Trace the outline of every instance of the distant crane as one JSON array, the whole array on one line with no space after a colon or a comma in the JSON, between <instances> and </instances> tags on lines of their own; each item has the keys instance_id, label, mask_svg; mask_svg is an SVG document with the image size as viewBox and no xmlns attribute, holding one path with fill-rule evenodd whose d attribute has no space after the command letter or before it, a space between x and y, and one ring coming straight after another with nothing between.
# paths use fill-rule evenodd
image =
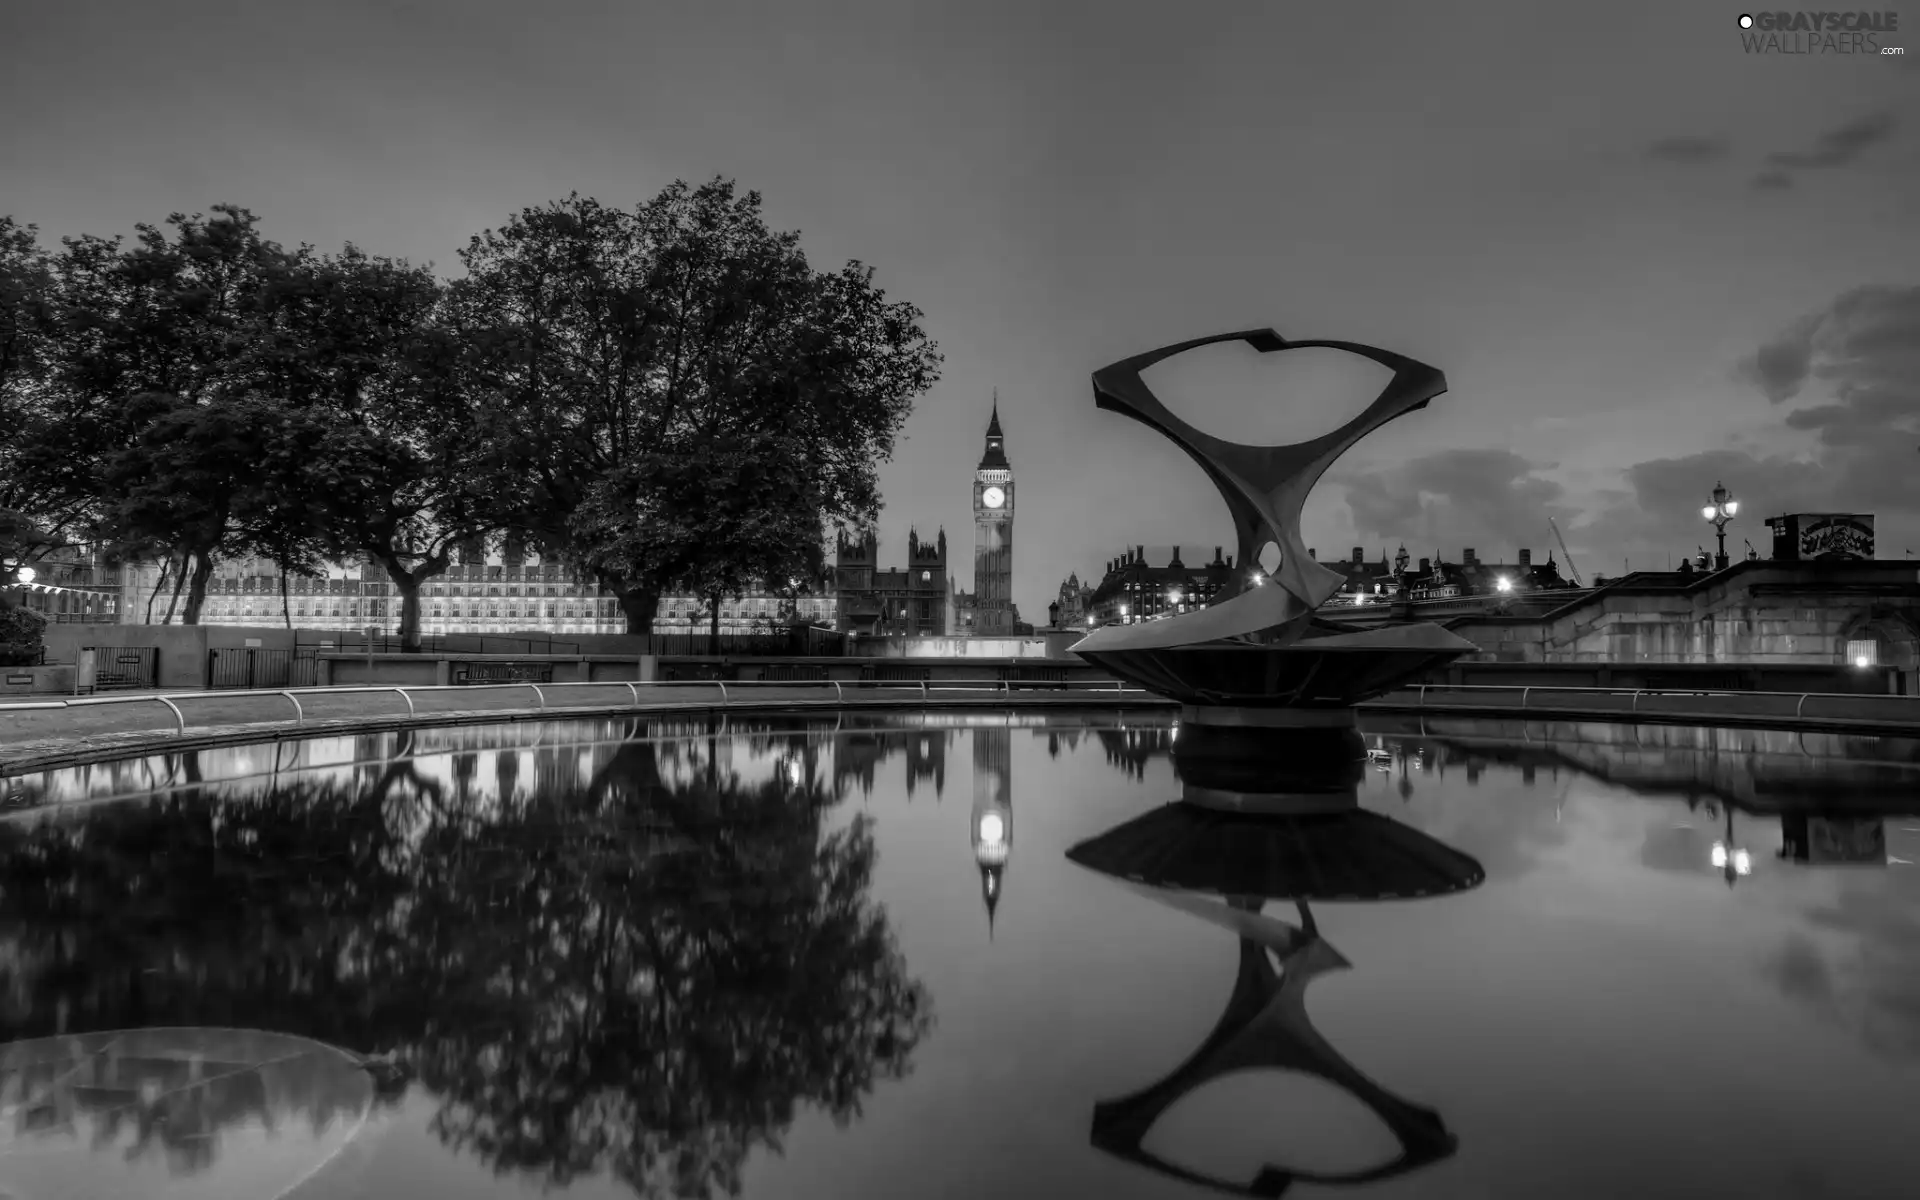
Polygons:
<instances>
[{"instance_id":1,"label":"distant crane","mask_svg":"<svg viewBox=\"0 0 1920 1200\"><path fill-rule=\"evenodd\" d=\"M1563 556L1566 560L1570 579L1577 588L1584 586L1556 521L1550 515L1549 520L1550 526L1559 545Z\"/></svg>"}]
</instances>

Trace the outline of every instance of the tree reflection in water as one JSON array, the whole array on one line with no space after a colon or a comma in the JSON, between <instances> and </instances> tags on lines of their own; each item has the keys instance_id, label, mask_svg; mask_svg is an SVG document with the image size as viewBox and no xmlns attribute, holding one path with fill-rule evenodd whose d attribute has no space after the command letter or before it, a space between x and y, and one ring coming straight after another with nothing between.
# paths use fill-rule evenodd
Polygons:
<instances>
[{"instance_id":1,"label":"tree reflection in water","mask_svg":"<svg viewBox=\"0 0 1920 1200\"><path fill-rule=\"evenodd\" d=\"M809 772L753 784L715 772L663 771L663 746L631 742L610 752L585 784L576 751L537 751L535 786L479 796L470 754L443 784L401 752L361 784L292 782L237 800L198 789L0 829L0 1039L168 1024L272 1028L395 1058L438 1100L434 1132L501 1172L531 1172L559 1184L607 1172L641 1195L694 1197L737 1192L750 1149L778 1145L801 1104L814 1104L844 1124L877 1081L901 1078L932 1017L925 989L909 977L883 912L866 899L876 854L868 817L826 831L821 818L838 799Z\"/></svg>"}]
</instances>

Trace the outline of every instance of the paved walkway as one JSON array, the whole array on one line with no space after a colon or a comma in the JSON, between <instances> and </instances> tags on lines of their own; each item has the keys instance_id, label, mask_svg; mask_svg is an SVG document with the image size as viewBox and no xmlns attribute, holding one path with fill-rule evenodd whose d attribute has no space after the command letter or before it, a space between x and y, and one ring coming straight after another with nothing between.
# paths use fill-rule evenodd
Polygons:
<instances>
[{"instance_id":1,"label":"paved walkway","mask_svg":"<svg viewBox=\"0 0 1920 1200\"><path fill-rule=\"evenodd\" d=\"M528 686L415 690L293 691L301 711L281 692L142 693L78 699L47 697L0 704L0 775L18 774L149 752L410 726L611 715L693 709L900 708L934 705L946 707L1169 707L1168 702L1136 692L1025 690L1006 693L977 688L922 691L919 686L844 688L762 686L716 685L634 685L611 683L534 689Z\"/></svg>"}]
</instances>

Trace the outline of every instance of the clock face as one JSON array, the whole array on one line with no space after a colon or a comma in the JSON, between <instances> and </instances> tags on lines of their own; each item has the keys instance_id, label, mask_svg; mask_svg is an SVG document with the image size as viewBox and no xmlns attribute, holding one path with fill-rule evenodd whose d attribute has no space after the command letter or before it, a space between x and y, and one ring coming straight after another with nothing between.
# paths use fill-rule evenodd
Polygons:
<instances>
[{"instance_id":1,"label":"clock face","mask_svg":"<svg viewBox=\"0 0 1920 1200\"><path fill-rule=\"evenodd\" d=\"M986 507L993 509L1001 508L1005 500L1005 495L1001 488L991 485L982 492L982 500Z\"/></svg>"}]
</instances>

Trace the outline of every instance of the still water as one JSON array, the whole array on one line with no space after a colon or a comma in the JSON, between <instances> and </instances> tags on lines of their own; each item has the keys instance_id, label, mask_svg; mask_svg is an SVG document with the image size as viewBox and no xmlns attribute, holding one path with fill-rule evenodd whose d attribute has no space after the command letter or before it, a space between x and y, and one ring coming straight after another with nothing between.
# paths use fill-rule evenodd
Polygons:
<instances>
[{"instance_id":1,"label":"still water","mask_svg":"<svg viewBox=\"0 0 1920 1200\"><path fill-rule=\"evenodd\" d=\"M0 782L0 1197L366 1200L376 1197L1190 1197L1214 1192L1419 1198L1920 1196L1920 742L1767 732L1479 721L1374 722L1356 810L1289 819L1206 814L1183 804L1170 719L1095 712L574 722L405 733L171 755Z\"/></svg>"}]
</instances>

